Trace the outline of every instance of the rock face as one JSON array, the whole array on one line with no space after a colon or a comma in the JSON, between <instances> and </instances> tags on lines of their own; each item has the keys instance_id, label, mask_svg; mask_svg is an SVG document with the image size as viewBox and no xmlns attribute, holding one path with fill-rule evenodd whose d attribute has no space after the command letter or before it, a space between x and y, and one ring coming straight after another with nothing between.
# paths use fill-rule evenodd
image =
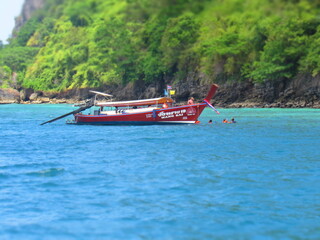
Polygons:
<instances>
[{"instance_id":1,"label":"rock face","mask_svg":"<svg viewBox=\"0 0 320 240\"><path fill-rule=\"evenodd\" d=\"M29 98L33 92L33 90L31 89L22 89L20 92L20 100L23 101L28 101L29 99Z\"/></svg>"},{"instance_id":2,"label":"rock face","mask_svg":"<svg viewBox=\"0 0 320 240\"><path fill-rule=\"evenodd\" d=\"M38 96L38 93L34 92L36 93L32 93L29 98L30 101L34 101L37 100Z\"/></svg>"},{"instance_id":3,"label":"rock face","mask_svg":"<svg viewBox=\"0 0 320 240\"><path fill-rule=\"evenodd\" d=\"M20 100L20 94L17 90L13 89L0 89L0 103L4 104L5 103L18 103Z\"/></svg>"},{"instance_id":4,"label":"rock face","mask_svg":"<svg viewBox=\"0 0 320 240\"><path fill-rule=\"evenodd\" d=\"M290 81L279 81L267 82L259 84L250 82L231 82L219 84L219 88L216 94L212 100L213 104L222 107L230 107L234 108L245 107L274 107L297 108L307 107L314 108L320 108L320 77L313 77L306 75L301 75ZM31 89L23 89L19 92L13 89L0 89L0 103L12 103L16 102L27 103L73 103L85 100L94 97L89 88L82 88L69 90L62 92L47 92L35 91ZM142 81L138 81L134 83L130 83L125 86L119 85L115 85L105 86L98 89L91 89L114 95L113 100L132 100L158 97L163 96L164 82L159 82L147 85ZM205 97L211 84L209 80L205 82L203 79L194 76L186 81L171 84L177 93L173 97L176 102L185 103L190 96L194 96L197 102L202 101Z\"/></svg>"},{"instance_id":5,"label":"rock face","mask_svg":"<svg viewBox=\"0 0 320 240\"><path fill-rule=\"evenodd\" d=\"M271 81L259 84L248 81L240 82L230 82L219 84L219 88L212 101L216 105L222 107L274 107L297 108L307 107L320 108L320 77L313 77L306 75L301 75L291 80L287 80ZM148 85L142 81L138 81L134 83L129 83L125 86L105 86L99 89L94 89L99 91L111 94L114 96L113 100L129 100L151 98L163 96L163 89L167 88L164 82L153 83ZM176 91L176 95L173 96L174 100L181 103L186 102L191 95L198 101L204 99L212 83L209 79L205 79L201 76L194 74L183 81L171 84ZM73 99L79 101L95 96L87 89L73 89L53 96L57 98Z\"/></svg>"},{"instance_id":6,"label":"rock face","mask_svg":"<svg viewBox=\"0 0 320 240\"><path fill-rule=\"evenodd\" d=\"M238 82L221 84L216 96L215 95L214 101L224 106L239 107L251 106L253 105L257 107L296 107L294 108L303 107L309 107L320 108L320 76L312 77L309 75L300 75L291 80L287 80L271 81L259 84L248 82Z\"/></svg>"},{"instance_id":7,"label":"rock face","mask_svg":"<svg viewBox=\"0 0 320 240\"><path fill-rule=\"evenodd\" d=\"M30 19L34 11L35 11L42 8L44 4L45 0L25 0L20 16L18 16L15 20L15 26L13 32L13 37L17 31L18 32L20 28L24 25L26 21Z\"/></svg>"}]
</instances>

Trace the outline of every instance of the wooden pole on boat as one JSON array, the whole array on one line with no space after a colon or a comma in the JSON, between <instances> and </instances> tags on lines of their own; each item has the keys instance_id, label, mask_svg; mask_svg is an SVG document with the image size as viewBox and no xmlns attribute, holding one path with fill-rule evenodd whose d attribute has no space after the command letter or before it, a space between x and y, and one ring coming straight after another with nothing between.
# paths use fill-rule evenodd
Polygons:
<instances>
[{"instance_id":1,"label":"wooden pole on boat","mask_svg":"<svg viewBox=\"0 0 320 240\"><path fill-rule=\"evenodd\" d=\"M78 109L63 115L58 117L42 123L39 125L42 125L53 122L60 119L70 115L73 114L75 114L83 111L93 106L93 103L91 99L90 101L86 102L86 105L81 107Z\"/></svg>"}]
</instances>

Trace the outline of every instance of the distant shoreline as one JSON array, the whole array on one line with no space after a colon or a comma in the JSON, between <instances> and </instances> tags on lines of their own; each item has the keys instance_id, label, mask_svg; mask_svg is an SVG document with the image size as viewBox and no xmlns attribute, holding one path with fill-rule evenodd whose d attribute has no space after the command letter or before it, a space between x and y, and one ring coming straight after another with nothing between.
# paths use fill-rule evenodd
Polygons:
<instances>
[{"instance_id":1,"label":"distant shoreline","mask_svg":"<svg viewBox=\"0 0 320 240\"><path fill-rule=\"evenodd\" d=\"M249 90L245 97L229 95L234 92L225 87L221 87L219 92L212 100L212 104L221 108L309 108L320 109L320 100L315 92L308 97L298 97L294 95L290 97L283 97L275 99L269 99L269 102L262 99L266 99L265 95L254 94ZM87 89L77 90L51 95L47 93L39 92L34 92L34 90L26 89L19 91L15 89L0 89L0 105L7 104L76 104L83 103L86 99L90 98L89 90ZM110 92L114 95L119 97L114 100L134 99L138 99L132 88L129 92L122 89L121 91L114 90ZM195 94L196 93L188 93L189 97L191 95L195 96L196 102L201 102L203 96ZM151 98L156 95L155 92L150 91L154 94L147 94L139 96L139 98ZM182 97L176 98L178 106L186 104L186 101L181 101ZM198 92L204 92L204 90L198 90ZM237 92L241 92L240 88ZM148 93L147 89L145 92Z\"/></svg>"},{"instance_id":2,"label":"distant shoreline","mask_svg":"<svg viewBox=\"0 0 320 240\"><path fill-rule=\"evenodd\" d=\"M225 103L216 104L214 105L218 108L305 108L320 109L320 102L309 103L301 102L287 102L283 103L279 102L271 103L266 103L246 101L245 102ZM31 101L19 101L15 100L9 101L0 101L0 105L13 104L19 104L30 105L37 104L35 105L42 104L76 104L83 103L84 101L73 99L52 99L44 98L46 99L39 98L39 99ZM184 102L178 102L177 105L182 105L187 104Z\"/></svg>"}]
</instances>

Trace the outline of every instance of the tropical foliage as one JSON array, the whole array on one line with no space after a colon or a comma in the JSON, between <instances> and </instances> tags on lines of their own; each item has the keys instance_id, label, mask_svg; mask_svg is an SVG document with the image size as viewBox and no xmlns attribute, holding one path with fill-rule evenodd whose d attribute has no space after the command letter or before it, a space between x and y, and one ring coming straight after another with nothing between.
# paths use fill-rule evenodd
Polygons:
<instances>
[{"instance_id":1,"label":"tropical foliage","mask_svg":"<svg viewBox=\"0 0 320 240\"><path fill-rule=\"evenodd\" d=\"M60 90L78 87L97 87L107 84L125 84L139 79L148 82L161 81L185 81L188 74L196 72L207 79L218 82L231 81L249 81L260 82L291 78L300 73L309 73L315 76L320 73L320 19L318 15L320 5L317 1L301 0L197 0L55 0L47 0L44 9L38 11L21 29L15 38L11 39L9 44L0 47L0 77L9 81L10 73L17 72L19 77L19 84L39 90Z\"/></svg>"}]
</instances>

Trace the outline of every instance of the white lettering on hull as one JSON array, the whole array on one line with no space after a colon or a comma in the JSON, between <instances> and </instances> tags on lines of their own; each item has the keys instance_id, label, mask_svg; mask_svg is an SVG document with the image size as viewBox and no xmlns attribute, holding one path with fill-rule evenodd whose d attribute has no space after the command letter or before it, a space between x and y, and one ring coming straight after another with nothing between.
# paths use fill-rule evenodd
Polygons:
<instances>
[{"instance_id":1,"label":"white lettering on hull","mask_svg":"<svg viewBox=\"0 0 320 240\"><path fill-rule=\"evenodd\" d=\"M164 112L166 111L162 111L158 113L158 117L160 117L162 119L172 118L177 117L181 117L188 111L184 109L181 110L174 111Z\"/></svg>"}]
</instances>

